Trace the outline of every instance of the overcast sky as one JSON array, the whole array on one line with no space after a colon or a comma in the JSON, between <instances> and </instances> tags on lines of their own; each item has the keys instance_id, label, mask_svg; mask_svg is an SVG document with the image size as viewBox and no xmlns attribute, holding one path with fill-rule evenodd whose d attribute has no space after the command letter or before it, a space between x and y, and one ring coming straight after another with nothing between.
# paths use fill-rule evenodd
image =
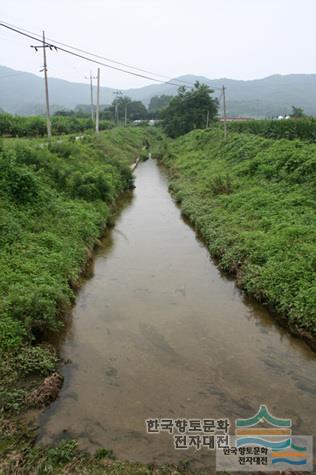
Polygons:
<instances>
[{"instance_id":1,"label":"overcast sky","mask_svg":"<svg viewBox=\"0 0 316 475\"><path fill-rule=\"evenodd\" d=\"M307 73L316 73L316 0L50 0L1 0L0 20L37 33L45 29L48 37L109 58L171 77L187 74L202 75L211 78L224 78L249 79L265 77L272 74ZM41 53L35 53L29 46L32 42L0 27L0 64L17 69L39 74L42 64ZM98 67L61 53L48 52L49 75L83 83L91 68ZM150 84L150 81L103 68L101 72L101 85L120 88L137 87Z\"/></svg>"}]
</instances>

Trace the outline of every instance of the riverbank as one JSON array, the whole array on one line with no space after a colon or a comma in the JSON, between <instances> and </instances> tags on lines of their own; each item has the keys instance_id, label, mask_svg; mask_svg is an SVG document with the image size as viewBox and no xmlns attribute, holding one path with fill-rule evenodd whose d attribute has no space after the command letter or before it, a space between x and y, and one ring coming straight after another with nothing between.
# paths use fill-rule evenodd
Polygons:
<instances>
[{"instance_id":1,"label":"riverbank","mask_svg":"<svg viewBox=\"0 0 316 475\"><path fill-rule=\"evenodd\" d=\"M162 161L168 167L170 176L170 188L185 215L189 218L206 243L211 254L216 257L220 268L236 275L237 284L248 293L275 310L284 324L295 334L303 338L311 347L316 348L316 285L315 274L316 238L315 215L315 180L316 146L299 140L271 140L248 134L229 134L227 142L223 140L222 131L195 131L168 143L168 147L162 153Z\"/></svg>"},{"instance_id":2,"label":"riverbank","mask_svg":"<svg viewBox=\"0 0 316 475\"><path fill-rule=\"evenodd\" d=\"M46 332L31 329L38 340L25 340L2 361L1 376L5 384L1 393L2 408L0 450L0 474L52 473L88 473L171 474L208 473L214 462L207 451L194 453L175 452L170 439L144 434L144 420L157 414L180 417L246 417L254 413L263 401L275 412L285 417L294 417L293 427L308 434L313 432L314 423L310 411L315 391L313 376L314 355L304 344L277 327L265 309L247 300L235 290L233 282L221 276L190 227L184 223L167 190L168 182L165 172L152 160L140 164L135 173L137 187L121 215L113 216L113 207L120 202L121 190L110 200L77 199L64 183L52 194L51 189L59 176L66 177L66 183L73 183L72 173L76 171L76 192L81 190L79 178L95 171L100 167L113 183L121 183L111 165L122 171L124 177L131 177L130 165L149 138L142 132L116 130L95 142L84 143L73 151L72 144L60 144L49 150L51 161L43 162L48 173L40 172L32 154L19 146L23 166L27 160L31 174L36 171L40 186L44 186L49 211L53 205L48 199L58 195L61 207L70 200L88 210L106 209L106 224L118 223L107 234L100 247L96 247L105 224L98 228L89 247L76 240L76 247L84 253L83 264L66 284L73 296L82 283L82 271L95 255L94 273L76 295L76 306L72 308L73 322L60 342L65 363L62 369L66 382L57 399L41 417L39 432L33 422L37 413L57 396L62 381L57 371L58 359L46 341ZM68 214L69 223L54 219L47 213L45 200L29 202L34 214L17 202L15 196L14 207L20 208L20 214L13 215L15 224L24 215L35 229L29 237L25 236L22 257L28 257L30 261L13 260L19 280L21 270L35 278L31 271L35 256L37 274L52 262L49 272L56 272L68 262L68 234L83 229L88 233L87 222ZM67 244L56 249L51 238L45 250L30 251L40 230L59 233L58 239ZM197 185L198 170L207 168L191 160L194 171L187 175L188 186ZM15 250L17 240L8 219L5 235ZM63 314L71 306L72 300L56 314L60 323ZM180 178L180 171L171 166L173 181ZM177 160L169 146L168 160ZM16 322L29 321L25 312ZM113 452L99 447L113 449L120 461L113 460ZM190 466L179 461L191 457ZM144 463L122 462L121 460L138 460ZM43 226L39 227L39 219L44 217ZM40 446L33 445L38 435ZM91 456L79 448L91 450ZM16 177L11 168L10 179ZM10 196L16 188L9 187ZM163 461L172 465L159 466Z\"/></svg>"},{"instance_id":3,"label":"riverbank","mask_svg":"<svg viewBox=\"0 0 316 475\"><path fill-rule=\"evenodd\" d=\"M54 473L68 473L76 469L83 473L126 473L128 463L113 462L113 453L104 449L94 456L78 451L76 441L63 442L57 447L34 448L36 433L34 422L38 413L58 396L63 380L58 371L59 359L53 346L47 343L47 336L62 329L64 315L70 310L86 269L93 256L93 250L104 230L112 223L112 212L122 193L134 187L130 165L137 159L143 147L152 138L152 131L136 129L115 129L97 136L89 136L77 143L70 137L64 137L62 142L54 141L43 146L38 140L10 140L1 144L0 155L1 166L0 255L1 268L0 287L1 298L0 315L0 377L1 381L0 398L0 472L5 474ZM135 464L130 464L128 473L147 473L148 468Z\"/></svg>"},{"instance_id":4,"label":"riverbank","mask_svg":"<svg viewBox=\"0 0 316 475\"><path fill-rule=\"evenodd\" d=\"M184 459L190 463L186 473L203 474L215 473L215 453L206 449L174 450L173 437L167 433L151 434L146 433L145 420L160 415L167 418L229 418L232 428L236 418L255 414L263 400L275 415L293 418L293 432L307 434L314 433L315 419L310 411L316 389L314 379L315 354L300 341L278 326L268 311L236 289L233 279L220 272L209 257L208 251L185 220L168 192L168 177L165 167L159 167L157 161L150 159L138 165L135 172L135 189L115 219L115 225L105 236L94 260L93 275L87 280L78 293L68 330L59 341L62 358L69 363L62 368L65 381L58 398L39 418L38 445L56 444L63 438L78 439L79 447L92 453L102 447L111 448L119 460L132 460L148 464L178 464Z\"/></svg>"}]
</instances>

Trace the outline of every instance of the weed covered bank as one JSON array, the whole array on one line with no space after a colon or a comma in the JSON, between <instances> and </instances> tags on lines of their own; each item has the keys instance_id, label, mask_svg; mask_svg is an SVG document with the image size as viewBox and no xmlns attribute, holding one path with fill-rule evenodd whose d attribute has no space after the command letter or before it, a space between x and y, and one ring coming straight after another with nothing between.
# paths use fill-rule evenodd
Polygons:
<instances>
[{"instance_id":1,"label":"weed covered bank","mask_svg":"<svg viewBox=\"0 0 316 475\"><path fill-rule=\"evenodd\" d=\"M162 154L164 163L169 167L172 193L181 204L181 208L204 238L212 255L218 258L219 265L222 269L236 274L239 285L258 300L271 305L292 330L315 344L316 328L316 231L315 209L316 189L316 145L297 140L271 140L254 135L231 133L225 143L221 131L193 131L169 144Z\"/></svg>"},{"instance_id":2,"label":"weed covered bank","mask_svg":"<svg viewBox=\"0 0 316 475\"><path fill-rule=\"evenodd\" d=\"M28 427L26 413L31 409L40 409L55 399L62 384L62 378L56 370L58 359L52 347L45 343L48 334L59 330L63 324L63 315L74 301L76 288L80 285L80 277L97 239L111 221L111 210L122 193L134 186L130 165L152 138L153 131L127 128L113 130L76 142L68 137L48 143L37 141L8 140L1 144L0 159L0 365L0 473L75 473L75 469L82 473L114 473L126 473L126 465L112 462L106 470L102 459L114 458L112 453L105 450L98 453L97 458L92 458L77 451L75 441L66 441L56 448L33 449L35 433ZM142 473L139 468L130 467L130 473Z\"/></svg>"}]
</instances>

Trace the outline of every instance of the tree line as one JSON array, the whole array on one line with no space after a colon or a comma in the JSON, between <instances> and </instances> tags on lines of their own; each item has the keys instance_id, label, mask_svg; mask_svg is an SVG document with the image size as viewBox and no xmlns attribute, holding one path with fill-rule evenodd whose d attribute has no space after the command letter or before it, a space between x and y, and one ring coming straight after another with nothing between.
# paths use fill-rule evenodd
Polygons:
<instances>
[{"instance_id":1,"label":"tree line","mask_svg":"<svg viewBox=\"0 0 316 475\"><path fill-rule=\"evenodd\" d=\"M188 90L184 87L180 87L176 97L165 95L151 97L148 108L140 101L135 101L127 96L119 96L108 106L101 106L100 111L100 130L109 129L115 125L131 123L135 121L145 121L151 119L159 119L167 135L174 137L186 133L195 128L205 128L206 118L209 124L217 117L218 104L217 99L210 97L213 92L207 85L196 83L192 90ZM58 110L52 117L52 134L57 135L76 133L82 133L89 129L93 130L95 126L91 116L91 108L87 105L79 105L73 110ZM46 120L44 116L15 116L0 111L0 135L4 136L27 137L46 135Z\"/></svg>"},{"instance_id":2,"label":"tree line","mask_svg":"<svg viewBox=\"0 0 316 475\"><path fill-rule=\"evenodd\" d=\"M112 126L139 122L145 123L150 119L159 119L161 126L168 137L175 138L196 129L203 129L213 126L218 120L219 100L213 96L214 91L207 85L196 82L193 88L189 89L183 86L179 88L176 96L161 95L152 97L147 108L141 101L134 101L130 97L122 95L115 98L111 105L100 107L100 131L114 127ZM300 138L316 141L315 119L305 117L304 112L301 108L293 106L290 120L257 120L229 122L228 127L231 131L253 133L273 138ZM87 130L93 130L95 126L91 116L91 108L87 105L79 105L73 110L62 110L55 112L52 118L52 131L54 135L77 133L82 133ZM42 116L15 116L0 112L0 135L21 137L30 136L46 136L46 119Z\"/></svg>"}]
</instances>

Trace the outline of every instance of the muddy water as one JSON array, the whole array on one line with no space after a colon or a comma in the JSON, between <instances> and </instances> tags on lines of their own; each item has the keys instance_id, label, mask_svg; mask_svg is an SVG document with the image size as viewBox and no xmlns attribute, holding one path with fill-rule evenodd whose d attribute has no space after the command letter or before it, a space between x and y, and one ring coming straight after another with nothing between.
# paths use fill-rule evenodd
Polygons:
<instances>
[{"instance_id":1,"label":"muddy water","mask_svg":"<svg viewBox=\"0 0 316 475\"><path fill-rule=\"evenodd\" d=\"M292 417L296 433L313 435L316 431L316 410L315 355L302 343L278 327L266 310L245 298L231 281L221 275L210 259L207 251L191 229L182 219L179 211L168 193L166 175L152 159L136 168L136 189L133 197L118 217L115 228L108 234L95 262L93 277L87 281L80 292L74 309L72 322L61 345L62 356L71 362L64 366L65 383L59 398L41 418L40 442L55 442L61 438L74 437L79 439L81 447L92 451L102 446L113 449L119 458L149 462L174 462L188 458L197 472L213 473L214 457L206 450L195 452L174 451L170 435L146 435L144 420L151 417L193 418L248 417L253 415L263 402L276 417Z\"/></svg>"}]
</instances>

